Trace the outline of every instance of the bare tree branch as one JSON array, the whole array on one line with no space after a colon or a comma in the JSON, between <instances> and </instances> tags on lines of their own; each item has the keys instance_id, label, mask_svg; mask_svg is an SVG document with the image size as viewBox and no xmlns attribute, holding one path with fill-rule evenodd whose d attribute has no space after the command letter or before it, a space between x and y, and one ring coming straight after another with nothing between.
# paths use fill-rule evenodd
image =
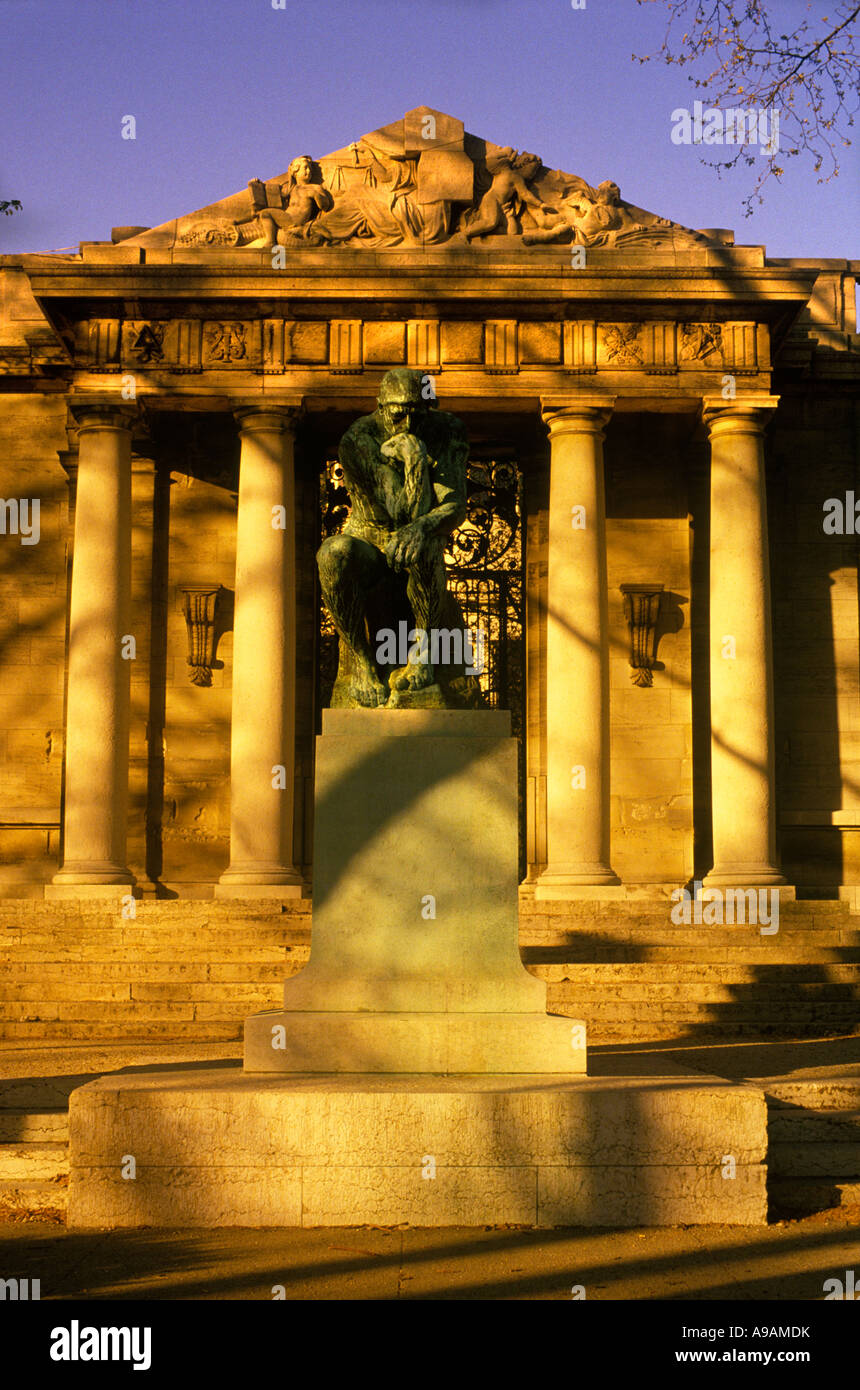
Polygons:
<instances>
[{"instance_id":1,"label":"bare tree branch","mask_svg":"<svg viewBox=\"0 0 860 1390\"><path fill-rule=\"evenodd\" d=\"M661 46L656 53L631 56L641 64L656 59L675 65L697 64L702 76L687 74L688 81L708 100L711 108L735 107L740 96L744 108L777 114L779 138L774 148L751 153L750 145L740 144L722 159L700 161L719 173L736 166L741 159L749 165L764 161L750 193L742 201L746 216L752 215L754 202L763 203L761 190L770 178L781 179L787 159L810 155L820 184L839 176L839 150L852 144L848 134L859 106L860 58L855 47L856 35L851 27L860 15L860 4L850 0L835 0L825 14L812 15L813 4L807 5L807 17L784 32L775 32L785 22L785 0L637 0L638 4L662 4L669 15Z\"/></svg>"}]
</instances>

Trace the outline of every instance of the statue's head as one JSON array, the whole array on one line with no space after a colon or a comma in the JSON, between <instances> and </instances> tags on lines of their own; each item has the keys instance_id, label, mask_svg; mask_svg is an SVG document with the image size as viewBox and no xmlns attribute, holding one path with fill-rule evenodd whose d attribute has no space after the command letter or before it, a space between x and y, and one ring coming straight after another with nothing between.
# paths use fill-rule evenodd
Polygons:
<instances>
[{"instance_id":1,"label":"statue's head","mask_svg":"<svg viewBox=\"0 0 860 1390\"><path fill-rule=\"evenodd\" d=\"M429 403L423 392L423 384L426 378L426 374L416 370L405 368L397 368L387 371L381 381L378 397L378 409L388 438L400 433L412 433L417 422L426 411Z\"/></svg>"},{"instance_id":2,"label":"statue's head","mask_svg":"<svg viewBox=\"0 0 860 1390\"><path fill-rule=\"evenodd\" d=\"M617 205L620 200L620 190L618 185L614 181L608 180L600 183L597 189L598 199L600 203L604 204Z\"/></svg>"},{"instance_id":3,"label":"statue's head","mask_svg":"<svg viewBox=\"0 0 860 1390\"><path fill-rule=\"evenodd\" d=\"M287 191L297 183L308 183L313 181L314 171L314 163L312 157L308 155L302 155L293 159L289 165L286 185Z\"/></svg>"},{"instance_id":4,"label":"statue's head","mask_svg":"<svg viewBox=\"0 0 860 1390\"><path fill-rule=\"evenodd\" d=\"M517 157L514 163L514 167L518 169L524 180L528 181L535 177L542 166L542 162L539 156L529 152L522 152Z\"/></svg>"}]
</instances>

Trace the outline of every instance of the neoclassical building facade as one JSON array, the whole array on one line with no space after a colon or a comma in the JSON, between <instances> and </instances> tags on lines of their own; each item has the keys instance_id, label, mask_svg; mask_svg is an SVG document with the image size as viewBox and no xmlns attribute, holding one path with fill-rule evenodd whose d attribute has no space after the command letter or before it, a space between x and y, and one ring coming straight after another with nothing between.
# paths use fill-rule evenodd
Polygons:
<instances>
[{"instance_id":1,"label":"neoclassical building facade","mask_svg":"<svg viewBox=\"0 0 860 1390\"><path fill-rule=\"evenodd\" d=\"M449 548L450 575L470 624L486 633L485 702L510 710L520 749L521 877L540 900L656 893L697 878L716 885L779 885L822 897L856 897L860 876L860 654L857 563L860 522L855 261L775 260L722 229L687 229L624 200L611 180L597 186L467 133L455 118L424 107L326 157L296 156L286 174L156 228L124 227L74 253L0 258L0 466L3 513L0 673L0 892L5 897L295 897L312 895L314 742L336 665L335 638L320 604L314 553L348 514L336 445L354 418L373 409L382 374L398 365L422 371L441 406L461 417L470 437L469 517Z\"/></svg>"}]
</instances>

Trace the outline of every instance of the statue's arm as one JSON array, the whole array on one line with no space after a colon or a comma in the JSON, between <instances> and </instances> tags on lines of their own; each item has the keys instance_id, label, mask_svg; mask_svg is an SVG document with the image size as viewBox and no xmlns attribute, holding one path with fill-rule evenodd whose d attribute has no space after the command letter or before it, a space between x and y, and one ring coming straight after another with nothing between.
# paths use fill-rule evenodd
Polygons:
<instances>
[{"instance_id":1,"label":"statue's arm","mask_svg":"<svg viewBox=\"0 0 860 1390\"><path fill-rule=\"evenodd\" d=\"M348 431L341 440L338 452L339 460L343 468L346 487L354 504L357 498L369 503L374 500L381 501L389 515L393 517L395 500L402 484L396 472L382 461L376 441L368 434L358 431Z\"/></svg>"},{"instance_id":2,"label":"statue's arm","mask_svg":"<svg viewBox=\"0 0 860 1390\"><path fill-rule=\"evenodd\" d=\"M542 207L543 205L540 198L529 189L522 176L518 171L514 170L512 172L514 186L518 194L523 201L529 205L535 207Z\"/></svg>"},{"instance_id":3,"label":"statue's arm","mask_svg":"<svg viewBox=\"0 0 860 1390\"><path fill-rule=\"evenodd\" d=\"M435 535L448 535L465 521L467 511L466 496L466 469L469 453L469 444L465 429L460 421L454 416L449 416L447 422L449 430L449 438L446 446L440 453L433 478L433 490L437 505L426 515Z\"/></svg>"},{"instance_id":4,"label":"statue's arm","mask_svg":"<svg viewBox=\"0 0 860 1390\"><path fill-rule=\"evenodd\" d=\"M312 185L312 197L319 211L325 211L330 210L333 206L333 199L331 194L326 188L321 185Z\"/></svg>"}]
</instances>

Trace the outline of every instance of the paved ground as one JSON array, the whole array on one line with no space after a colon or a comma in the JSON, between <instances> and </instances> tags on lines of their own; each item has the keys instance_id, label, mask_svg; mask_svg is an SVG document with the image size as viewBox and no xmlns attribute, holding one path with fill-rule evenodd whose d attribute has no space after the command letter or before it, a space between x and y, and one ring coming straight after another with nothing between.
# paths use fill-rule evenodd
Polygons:
<instances>
[{"instance_id":1,"label":"paved ground","mask_svg":"<svg viewBox=\"0 0 860 1390\"><path fill-rule=\"evenodd\" d=\"M340 1299L571 1300L573 1285L583 1285L587 1300L823 1300L825 1280L855 1269L860 1282L860 1210L761 1228L703 1227L611 1232L590 1230L543 1231L440 1229L243 1230L67 1233L61 1225L19 1224L0 1227L0 1270L4 1277L40 1278L42 1299L120 1299L271 1300L279 1284L288 1300L335 1300Z\"/></svg>"},{"instance_id":2,"label":"paved ground","mask_svg":"<svg viewBox=\"0 0 860 1390\"><path fill-rule=\"evenodd\" d=\"M272 1299L277 1285L289 1300L547 1300L571 1300L573 1286L582 1286L588 1300L823 1300L825 1280L855 1269L860 1284L860 1211L857 1207L757 1228L702 1227L616 1231L594 1230L532 1231L505 1229L379 1229L68 1232L60 1222L22 1221L0 1225L0 1277L40 1278L42 1299ZM752 1080L768 1077L818 1078L860 1074L860 1038L778 1043L610 1046L591 1050L588 1069L595 1075L652 1075L681 1069ZM0 1042L0 1079L25 1081L61 1106L70 1088L111 1070L197 1065L205 1068L235 1065L239 1049L230 1045L35 1048Z\"/></svg>"}]
</instances>

